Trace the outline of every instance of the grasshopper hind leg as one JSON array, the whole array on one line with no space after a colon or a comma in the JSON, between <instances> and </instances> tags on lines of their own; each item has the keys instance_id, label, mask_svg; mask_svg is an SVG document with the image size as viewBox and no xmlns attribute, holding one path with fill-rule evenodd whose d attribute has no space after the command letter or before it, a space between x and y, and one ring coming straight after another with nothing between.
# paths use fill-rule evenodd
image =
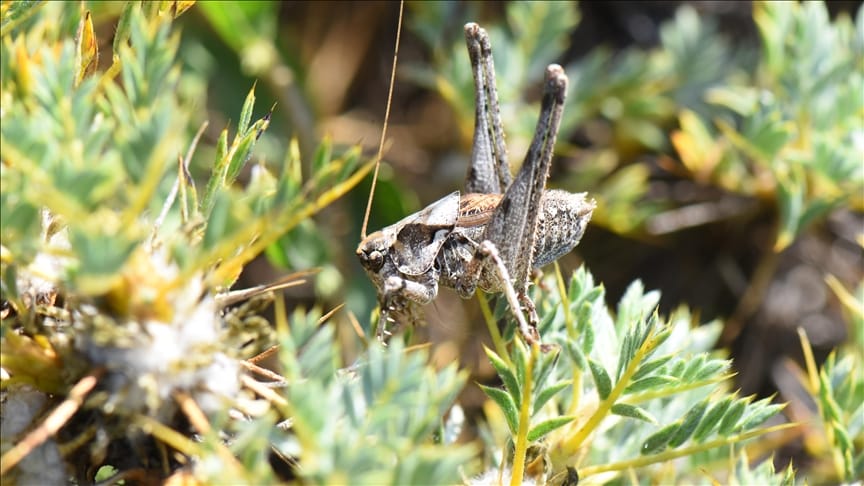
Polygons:
<instances>
[{"instance_id":1,"label":"grasshopper hind leg","mask_svg":"<svg viewBox=\"0 0 864 486\"><path fill-rule=\"evenodd\" d=\"M510 184L512 179L510 172L499 107L495 73L490 40L485 30L475 23L467 23L464 28L466 41L472 68L475 92L475 126L471 159L466 180L466 193L500 194L504 192Z\"/></svg>"},{"instance_id":2,"label":"grasshopper hind leg","mask_svg":"<svg viewBox=\"0 0 864 486\"><path fill-rule=\"evenodd\" d=\"M527 294L530 273L540 217L543 211L542 200L555 142L561 119L568 81L563 69L557 65L550 65L547 69L545 86L540 115L534 137L522 166L513 183L509 186L484 230L476 256L470 263L461 283L467 292L472 293L483 278L491 281L489 273L494 273L500 282L498 290L504 292L519 324L520 332L528 343L538 342L538 334L536 327L538 320L534 306ZM527 322L522 314L523 307L530 314Z\"/></svg>"}]
</instances>

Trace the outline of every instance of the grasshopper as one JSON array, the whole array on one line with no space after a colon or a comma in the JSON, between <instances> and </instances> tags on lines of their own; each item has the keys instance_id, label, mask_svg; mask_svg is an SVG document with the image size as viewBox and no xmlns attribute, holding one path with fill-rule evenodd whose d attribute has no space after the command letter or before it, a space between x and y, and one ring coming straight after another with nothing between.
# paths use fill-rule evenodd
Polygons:
<instances>
[{"instance_id":1,"label":"grasshopper","mask_svg":"<svg viewBox=\"0 0 864 486\"><path fill-rule=\"evenodd\" d=\"M377 290L381 312L377 332L378 338L383 341L389 336L388 324L416 320L417 306L428 304L436 297L439 284L453 289L463 298L470 298L478 288L491 293L504 292L519 325L519 331L527 343L539 342L538 319L534 305L527 293L532 269L539 268L570 252L580 241L596 204L584 194L544 189L563 110L568 80L561 66L554 64L547 67L540 115L534 136L522 165L514 180L510 174L499 107L491 45L487 33L474 22L464 27L475 87L475 126L471 159L466 178L466 193L453 192L420 211L363 238L355 253ZM524 320L523 310L528 313L528 322Z\"/></svg>"}]
</instances>

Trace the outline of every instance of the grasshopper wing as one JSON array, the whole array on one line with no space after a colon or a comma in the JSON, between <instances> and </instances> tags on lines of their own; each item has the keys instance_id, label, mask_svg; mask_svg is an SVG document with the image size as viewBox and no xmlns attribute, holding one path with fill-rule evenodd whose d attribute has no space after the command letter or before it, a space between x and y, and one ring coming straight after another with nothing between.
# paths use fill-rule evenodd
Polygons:
<instances>
[{"instance_id":1,"label":"grasshopper wing","mask_svg":"<svg viewBox=\"0 0 864 486\"><path fill-rule=\"evenodd\" d=\"M393 261L400 272L407 275L419 275L425 273L432 267L439 252L447 237L455 226L459 213L460 193L456 191L397 223L398 231L391 248Z\"/></svg>"}]
</instances>

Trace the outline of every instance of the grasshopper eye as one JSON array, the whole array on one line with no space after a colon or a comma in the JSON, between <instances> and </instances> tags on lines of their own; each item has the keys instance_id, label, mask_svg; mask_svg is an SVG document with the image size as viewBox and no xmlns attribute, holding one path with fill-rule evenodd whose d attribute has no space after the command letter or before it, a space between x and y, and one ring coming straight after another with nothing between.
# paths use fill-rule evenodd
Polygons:
<instances>
[{"instance_id":1,"label":"grasshopper eye","mask_svg":"<svg viewBox=\"0 0 864 486\"><path fill-rule=\"evenodd\" d=\"M365 266L371 270L376 272L382 268L384 261L384 256L382 252L378 250L373 250L368 253L364 253L364 260Z\"/></svg>"}]
</instances>

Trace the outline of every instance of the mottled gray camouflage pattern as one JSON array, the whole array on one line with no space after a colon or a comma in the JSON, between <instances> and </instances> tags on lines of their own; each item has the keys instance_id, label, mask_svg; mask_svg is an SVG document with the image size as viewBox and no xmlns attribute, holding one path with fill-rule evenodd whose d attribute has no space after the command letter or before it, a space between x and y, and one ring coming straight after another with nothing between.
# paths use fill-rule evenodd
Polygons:
<instances>
[{"instance_id":1,"label":"mottled gray camouflage pattern","mask_svg":"<svg viewBox=\"0 0 864 486\"><path fill-rule=\"evenodd\" d=\"M438 284L453 288L463 299L472 296L478 287L488 292L499 292L511 287L528 312L531 326L536 326L537 317L527 293L531 269L551 263L574 248L583 235L595 205L585 194L545 189L567 88L567 78L560 66L551 64L547 69L540 118L526 157L515 179L511 181L499 111L491 49L486 31L470 22L464 28L475 81L475 129L472 156L466 183L469 194L452 193L419 212L368 236L358 245L357 254L378 291L382 314L378 337L385 337L387 322L414 322L418 314L417 305L429 304L437 294ZM504 267L501 271L480 246L485 240L491 243ZM533 333L522 331L527 340L535 340L536 328ZM505 283L501 273L508 273L511 281Z\"/></svg>"}]
</instances>

